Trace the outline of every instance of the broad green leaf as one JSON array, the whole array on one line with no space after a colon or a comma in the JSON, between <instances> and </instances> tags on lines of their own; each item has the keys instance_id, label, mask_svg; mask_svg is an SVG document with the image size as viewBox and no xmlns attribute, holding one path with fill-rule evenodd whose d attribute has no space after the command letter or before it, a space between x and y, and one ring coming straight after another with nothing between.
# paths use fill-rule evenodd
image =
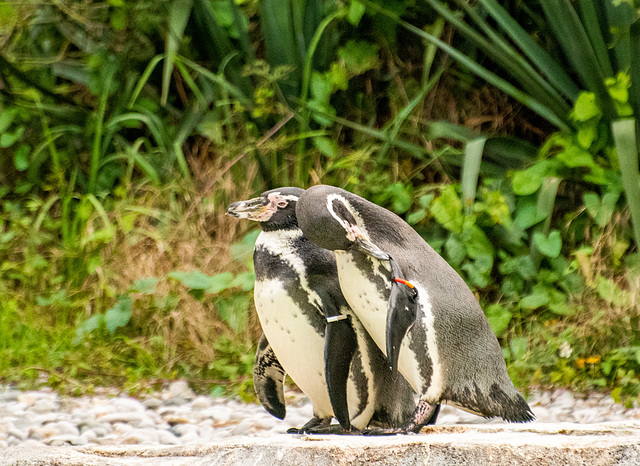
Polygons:
<instances>
[{"instance_id":1,"label":"broad green leaf","mask_svg":"<svg viewBox=\"0 0 640 466\"><path fill-rule=\"evenodd\" d=\"M516 209L516 217L514 221L515 225L524 230L525 230L539 223L547 218L547 217L544 213L538 212L537 206L534 204L527 203L529 204L523 204Z\"/></svg>"},{"instance_id":2,"label":"broad green leaf","mask_svg":"<svg viewBox=\"0 0 640 466\"><path fill-rule=\"evenodd\" d=\"M451 234L447 239L444 245L445 251L447 255L448 262L454 267L460 266L467 255L467 253L463 243L459 240L455 234Z\"/></svg>"},{"instance_id":3,"label":"broad green leaf","mask_svg":"<svg viewBox=\"0 0 640 466\"><path fill-rule=\"evenodd\" d=\"M407 188L404 184L400 182L396 182L387 187L385 191L391 198L394 212L400 215L405 213L411 208L412 204L412 199L411 194Z\"/></svg>"},{"instance_id":4,"label":"broad green leaf","mask_svg":"<svg viewBox=\"0 0 640 466\"><path fill-rule=\"evenodd\" d=\"M433 200L431 207L431 211L438 223L445 228L456 233L461 233L463 224L462 202L458 196L453 185L449 185L443 188L439 197Z\"/></svg>"},{"instance_id":5,"label":"broad green leaf","mask_svg":"<svg viewBox=\"0 0 640 466\"><path fill-rule=\"evenodd\" d=\"M557 159L561 161L565 165L570 168L583 167L591 167L595 165L595 163L592 155L577 145L571 145L557 155Z\"/></svg>"},{"instance_id":6,"label":"broad green leaf","mask_svg":"<svg viewBox=\"0 0 640 466\"><path fill-rule=\"evenodd\" d=\"M585 207L588 213L594 220L598 226L603 227L609 222L615 210L616 205L620 195L620 193L612 192L607 193L603 196L602 201L596 193L591 192L589 193L585 193L584 198Z\"/></svg>"},{"instance_id":7,"label":"broad green leaf","mask_svg":"<svg viewBox=\"0 0 640 466\"><path fill-rule=\"evenodd\" d=\"M142 293L148 295L154 294L156 291L156 287L159 281L158 277L146 277L148 278L143 278L133 283L129 289L130 292L137 293Z\"/></svg>"},{"instance_id":8,"label":"broad green leaf","mask_svg":"<svg viewBox=\"0 0 640 466\"><path fill-rule=\"evenodd\" d=\"M511 340L510 345L511 354L514 360L518 360L523 358L527 351L528 343L526 337L516 337Z\"/></svg>"},{"instance_id":9,"label":"broad green leaf","mask_svg":"<svg viewBox=\"0 0 640 466\"><path fill-rule=\"evenodd\" d=\"M31 150L29 146L23 143L13 154L13 159L16 170L21 171L26 170L29 166L30 160L29 162L29 157Z\"/></svg>"},{"instance_id":10,"label":"broad green leaf","mask_svg":"<svg viewBox=\"0 0 640 466\"><path fill-rule=\"evenodd\" d=\"M512 184L514 193L521 196L524 196L532 194L538 190L542 184L545 177L548 173L550 169L550 162L543 160L524 170L515 172L513 177Z\"/></svg>"},{"instance_id":11,"label":"broad green leaf","mask_svg":"<svg viewBox=\"0 0 640 466\"><path fill-rule=\"evenodd\" d=\"M230 282L229 287L241 287L243 291L248 291L254 288L255 278L255 272L245 272L238 275Z\"/></svg>"},{"instance_id":12,"label":"broad green leaf","mask_svg":"<svg viewBox=\"0 0 640 466\"><path fill-rule=\"evenodd\" d=\"M571 118L580 122L585 122L593 118L599 118L602 116L602 112L597 103L595 93L591 92L581 92L577 100L571 113Z\"/></svg>"},{"instance_id":13,"label":"broad green leaf","mask_svg":"<svg viewBox=\"0 0 640 466\"><path fill-rule=\"evenodd\" d=\"M534 292L522 298L520 302L520 306L524 309L536 309L543 306L547 305L550 301L549 294L543 289L539 289Z\"/></svg>"},{"instance_id":14,"label":"broad green leaf","mask_svg":"<svg viewBox=\"0 0 640 466\"><path fill-rule=\"evenodd\" d=\"M379 45L366 41L360 41L350 40L342 47L338 49L338 56L344 63L348 71L355 75L361 74L369 70L377 68L380 62L379 53Z\"/></svg>"},{"instance_id":15,"label":"broad green leaf","mask_svg":"<svg viewBox=\"0 0 640 466\"><path fill-rule=\"evenodd\" d=\"M558 230L552 230L547 237L543 232L535 232L533 236L533 242L537 249L544 255L551 258L558 257L561 251L562 245L562 241L560 233Z\"/></svg>"},{"instance_id":16,"label":"broad green leaf","mask_svg":"<svg viewBox=\"0 0 640 466\"><path fill-rule=\"evenodd\" d=\"M598 283L597 291L599 296L606 301L616 306L627 308L630 306L632 301L630 293L626 290L621 289L617 284L610 279L604 277L600 277Z\"/></svg>"},{"instance_id":17,"label":"broad green leaf","mask_svg":"<svg viewBox=\"0 0 640 466\"><path fill-rule=\"evenodd\" d=\"M0 112L0 134L4 133L9 127L17 114L17 109L13 108L8 109L4 108Z\"/></svg>"},{"instance_id":18,"label":"broad green leaf","mask_svg":"<svg viewBox=\"0 0 640 466\"><path fill-rule=\"evenodd\" d=\"M125 326L129 322L132 312L132 299L128 297L119 298L114 306L105 312L105 324L109 333L113 334L117 328Z\"/></svg>"},{"instance_id":19,"label":"broad green leaf","mask_svg":"<svg viewBox=\"0 0 640 466\"><path fill-rule=\"evenodd\" d=\"M356 0L351 0L348 13L347 18L350 24L357 27L360 21L366 10L366 7L360 2Z\"/></svg>"},{"instance_id":20,"label":"broad green leaf","mask_svg":"<svg viewBox=\"0 0 640 466\"><path fill-rule=\"evenodd\" d=\"M12 132L5 131L0 134L0 148L6 148L13 145L23 134L26 126L20 126Z\"/></svg>"},{"instance_id":21,"label":"broad green leaf","mask_svg":"<svg viewBox=\"0 0 640 466\"><path fill-rule=\"evenodd\" d=\"M251 255L254 249L255 243L256 240L261 231L259 230L253 230L245 235L241 241L233 244L230 249L231 254L234 259L237 260L243 259Z\"/></svg>"},{"instance_id":22,"label":"broad green leaf","mask_svg":"<svg viewBox=\"0 0 640 466\"><path fill-rule=\"evenodd\" d=\"M77 326L76 330L76 334L74 338L73 343L75 345L81 344L86 336L88 334L99 328L104 322L105 315L101 313L92 316L92 317Z\"/></svg>"},{"instance_id":23,"label":"broad green leaf","mask_svg":"<svg viewBox=\"0 0 640 466\"><path fill-rule=\"evenodd\" d=\"M315 137L312 139L315 147L321 151L325 156L333 158L337 156L339 148L336 140L333 140L326 137Z\"/></svg>"},{"instance_id":24,"label":"broad green leaf","mask_svg":"<svg viewBox=\"0 0 640 466\"><path fill-rule=\"evenodd\" d=\"M407 215L406 220L409 225L414 225L426 218L427 212L425 209L421 208L412 213L411 211L411 213Z\"/></svg>"},{"instance_id":25,"label":"broad green leaf","mask_svg":"<svg viewBox=\"0 0 640 466\"><path fill-rule=\"evenodd\" d=\"M508 309L503 306L499 304L492 304L485 309L485 314L494 333L499 336L505 331L508 325L512 318L512 313Z\"/></svg>"},{"instance_id":26,"label":"broad green leaf","mask_svg":"<svg viewBox=\"0 0 640 466\"><path fill-rule=\"evenodd\" d=\"M206 293L217 293L226 289L230 287L232 282L234 278L233 274L230 272L226 272L218 274L211 277L211 282L210 286L206 289Z\"/></svg>"},{"instance_id":27,"label":"broad green leaf","mask_svg":"<svg viewBox=\"0 0 640 466\"><path fill-rule=\"evenodd\" d=\"M198 290L205 290L211 287L214 283L213 278L199 271L181 272L183 271L173 271L168 274L168 277L178 281L188 288Z\"/></svg>"}]
</instances>

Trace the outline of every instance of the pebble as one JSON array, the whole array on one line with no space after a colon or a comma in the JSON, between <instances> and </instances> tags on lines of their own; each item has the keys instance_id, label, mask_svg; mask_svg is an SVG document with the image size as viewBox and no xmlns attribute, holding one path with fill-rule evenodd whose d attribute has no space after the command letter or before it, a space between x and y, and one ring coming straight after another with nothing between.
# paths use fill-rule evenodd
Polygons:
<instances>
[{"instance_id":1,"label":"pebble","mask_svg":"<svg viewBox=\"0 0 640 466\"><path fill-rule=\"evenodd\" d=\"M11 446L48 445L54 446L67 445L179 445L208 442L216 439L236 436L281 434L291 427L300 427L312 417L312 406L306 398L295 391L287 391L287 415L284 421L272 417L258 404L246 404L234 399L213 398L195 394L185 381L177 381L167 385L164 390L139 399L120 394L114 389L99 388L94 396L72 397L61 396L49 389L24 392L0 385L0 449ZM569 422L583 424L613 421L640 421L640 408L627 409L605 394L574 394L567 390L537 391L529 397L528 401L539 422ZM443 405L437 425L498 423L502 420L487 420L448 406Z\"/></svg>"}]
</instances>

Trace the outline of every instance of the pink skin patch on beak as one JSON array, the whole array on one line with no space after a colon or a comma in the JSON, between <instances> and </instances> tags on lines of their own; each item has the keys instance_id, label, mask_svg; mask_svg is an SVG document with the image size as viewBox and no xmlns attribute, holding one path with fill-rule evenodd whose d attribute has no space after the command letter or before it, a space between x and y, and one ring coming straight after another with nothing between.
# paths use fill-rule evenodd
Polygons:
<instances>
[{"instance_id":1,"label":"pink skin patch on beak","mask_svg":"<svg viewBox=\"0 0 640 466\"><path fill-rule=\"evenodd\" d=\"M257 221L266 221L280 208L286 207L289 201L287 201L274 192L268 195L269 204L263 207L262 211L256 218Z\"/></svg>"},{"instance_id":2,"label":"pink skin patch on beak","mask_svg":"<svg viewBox=\"0 0 640 466\"><path fill-rule=\"evenodd\" d=\"M345 223L345 228L347 232L347 239L352 242L356 240L357 236L358 237L364 238L365 236L362 232L358 227L357 225L352 225L346 222Z\"/></svg>"}]
</instances>

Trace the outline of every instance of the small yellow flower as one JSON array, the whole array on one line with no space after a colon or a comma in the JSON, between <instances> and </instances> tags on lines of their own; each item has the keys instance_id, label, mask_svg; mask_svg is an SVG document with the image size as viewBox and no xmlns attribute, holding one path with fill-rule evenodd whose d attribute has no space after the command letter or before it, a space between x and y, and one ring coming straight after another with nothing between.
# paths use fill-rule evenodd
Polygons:
<instances>
[{"instance_id":1,"label":"small yellow flower","mask_svg":"<svg viewBox=\"0 0 640 466\"><path fill-rule=\"evenodd\" d=\"M580 368L584 368L585 363L585 359L583 358L578 358L576 362L577 367Z\"/></svg>"},{"instance_id":2,"label":"small yellow flower","mask_svg":"<svg viewBox=\"0 0 640 466\"><path fill-rule=\"evenodd\" d=\"M601 357L599 356L591 356L587 358L586 358L585 362L588 364L596 364L600 362L601 361Z\"/></svg>"}]
</instances>

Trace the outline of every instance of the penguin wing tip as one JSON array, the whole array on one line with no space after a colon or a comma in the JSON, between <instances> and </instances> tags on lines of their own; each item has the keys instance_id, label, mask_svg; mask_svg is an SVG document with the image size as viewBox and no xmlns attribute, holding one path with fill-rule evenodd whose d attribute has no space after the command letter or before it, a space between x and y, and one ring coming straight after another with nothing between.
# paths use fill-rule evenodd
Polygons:
<instances>
[{"instance_id":1,"label":"penguin wing tip","mask_svg":"<svg viewBox=\"0 0 640 466\"><path fill-rule=\"evenodd\" d=\"M281 420L284 420L286 416L286 407L283 405L277 405L275 406L265 406L265 409L273 416Z\"/></svg>"}]
</instances>

